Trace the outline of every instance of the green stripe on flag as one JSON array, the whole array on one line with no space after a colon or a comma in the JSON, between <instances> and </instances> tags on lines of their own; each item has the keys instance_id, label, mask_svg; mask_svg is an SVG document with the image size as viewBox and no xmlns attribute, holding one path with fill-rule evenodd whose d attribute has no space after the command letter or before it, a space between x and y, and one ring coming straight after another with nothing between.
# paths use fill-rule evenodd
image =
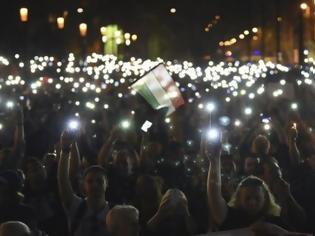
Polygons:
<instances>
[{"instance_id":1,"label":"green stripe on flag","mask_svg":"<svg viewBox=\"0 0 315 236\"><path fill-rule=\"evenodd\" d=\"M139 94L144 97L147 102L155 109L157 109L161 104L160 105L158 101L155 97L149 88L146 84L143 84L143 85L137 88L136 89Z\"/></svg>"}]
</instances>

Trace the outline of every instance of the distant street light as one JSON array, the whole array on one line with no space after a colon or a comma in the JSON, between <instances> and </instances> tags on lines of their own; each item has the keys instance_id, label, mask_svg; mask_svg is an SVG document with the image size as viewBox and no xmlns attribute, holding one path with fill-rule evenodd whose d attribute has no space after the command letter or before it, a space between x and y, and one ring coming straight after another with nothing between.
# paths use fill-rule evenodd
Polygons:
<instances>
[{"instance_id":1,"label":"distant street light","mask_svg":"<svg viewBox=\"0 0 315 236\"><path fill-rule=\"evenodd\" d=\"M28 9L26 8L20 8L20 20L23 22L27 22L28 20Z\"/></svg>"},{"instance_id":2,"label":"distant street light","mask_svg":"<svg viewBox=\"0 0 315 236\"><path fill-rule=\"evenodd\" d=\"M57 25L59 29L63 29L64 27L64 18L62 17L58 17L57 20Z\"/></svg>"},{"instance_id":3,"label":"distant street light","mask_svg":"<svg viewBox=\"0 0 315 236\"><path fill-rule=\"evenodd\" d=\"M86 23L82 23L79 25L80 35L83 37L85 37L87 33L87 24Z\"/></svg>"}]
</instances>

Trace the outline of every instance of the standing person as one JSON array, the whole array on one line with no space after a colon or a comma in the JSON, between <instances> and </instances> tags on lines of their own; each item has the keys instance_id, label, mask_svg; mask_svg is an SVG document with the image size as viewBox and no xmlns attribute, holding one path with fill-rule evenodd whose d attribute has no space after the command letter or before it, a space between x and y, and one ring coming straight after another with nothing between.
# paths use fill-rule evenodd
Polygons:
<instances>
[{"instance_id":1,"label":"standing person","mask_svg":"<svg viewBox=\"0 0 315 236\"><path fill-rule=\"evenodd\" d=\"M208 175L208 181L207 185L208 193L208 199L210 210L210 214L216 225L218 225L220 230L226 230L247 227L259 221L263 221L279 225L283 225L280 216L281 208L275 203L274 198L266 184L259 178L252 176L246 178L240 182L229 203L225 201L222 195L221 184L221 141L215 141L211 144L211 148L208 147L203 150L203 155L209 158L210 163Z\"/></svg>"},{"instance_id":2,"label":"standing person","mask_svg":"<svg viewBox=\"0 0 315 236\"><path fill-rule=\"evenodd\" d=\"M61 136L60 145L61 143L61 153L58 168L58 181L59 191L62 202L67 214L70 232L70 235L79 236L89 236L108 235L103 223L104 220L109 210L109 205L105 198L105 193L107 186L107 179L105 171L101 166L91 166L84 171L83 178L83 186L86 197L85 199L78 197L73 190L69 178L69 165L70 161L69 159L70 155L69 154L74 138L69 132L65 131Z\"/></svg>"}]
</instances>

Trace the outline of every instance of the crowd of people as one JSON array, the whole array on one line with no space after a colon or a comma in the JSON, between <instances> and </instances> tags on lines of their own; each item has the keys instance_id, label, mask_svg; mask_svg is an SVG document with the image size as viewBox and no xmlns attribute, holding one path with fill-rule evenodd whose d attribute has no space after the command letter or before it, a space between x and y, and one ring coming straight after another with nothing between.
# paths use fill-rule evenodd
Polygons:
<instances>
[{"instance_id":1,"label":"crowd of people","mask_svg":"<svg viewBox=\"0 0 315 236\"><path fill-rule=\"evenodd\" d=\"M227 230L246 229L256 235L305 235L315 233L315 145L312 130L313 124L311 106L303 102L312 95L311 88L296 88L296 102L300 105L299 109L290 109L291 100L262 97L252 102L253 114L244 115L234 124L234 118L238 116L245 102L238 100L228 106L217 102L216 111L208 112L198 107L198 102L189 102L184 91L183 95L186 103L166 119L164 110L155 111L138 95L117 101L109 92L104 99L112 109L96 109L92 112L82 110L75 126L69 124L71 110L68 101L72 94L64 93L62 88L57 92L50 92L41 97L31 95L9 107L2 105L0 116L6 125L0 129L1 150L0 159L0 236L14 235L85 236L116 236L195 235ZM215 101L216 96L224 96L217 91L202 99ZM147 119L153 125L145 132L140 128Z\"/></svg>"}]
</instances>

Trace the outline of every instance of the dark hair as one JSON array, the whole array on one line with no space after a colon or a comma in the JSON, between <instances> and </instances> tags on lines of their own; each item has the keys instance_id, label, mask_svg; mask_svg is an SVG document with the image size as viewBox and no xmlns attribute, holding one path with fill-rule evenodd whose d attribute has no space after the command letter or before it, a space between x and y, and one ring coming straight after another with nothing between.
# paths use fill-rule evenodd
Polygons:
<instances>
[{"instance_id":1,"label":"dark hair","mask_svg":"<svg viewBox=\"0 0 315 236\"><path fill-rule=\"evenodd\" d=\"M97 173L95 172L102 174L105 178L107 182L107 175L106 171L102 166L98 165L93 165L89 167L84 170L83 174L83 178L85 178L88 174L92 172Z\"/></svg>"}]
</instances>

